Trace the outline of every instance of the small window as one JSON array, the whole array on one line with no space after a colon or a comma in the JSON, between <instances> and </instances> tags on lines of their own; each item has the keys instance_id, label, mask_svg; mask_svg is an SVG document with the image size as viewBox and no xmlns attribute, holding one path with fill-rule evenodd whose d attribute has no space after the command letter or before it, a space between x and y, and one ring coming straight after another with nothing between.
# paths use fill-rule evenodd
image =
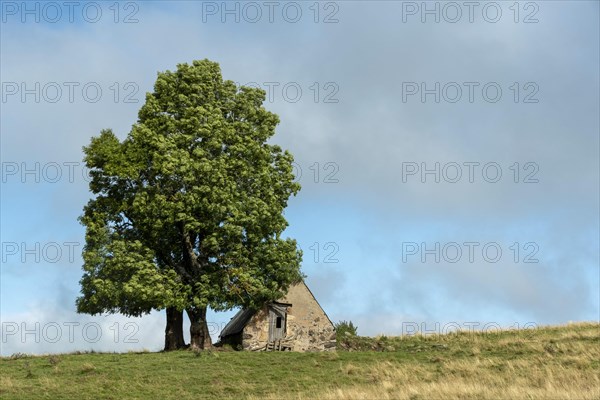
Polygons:
<instances>
[{"instance_id":1,"label":"small window","mask_svg":"<svg viewBox=\"0 0 600 400\"><path fill-rule=\"evenodd\" d=\"M282 317L277 317L276 322L276 328L281 328L282 326Z\"/></svg>"}]
</instances>

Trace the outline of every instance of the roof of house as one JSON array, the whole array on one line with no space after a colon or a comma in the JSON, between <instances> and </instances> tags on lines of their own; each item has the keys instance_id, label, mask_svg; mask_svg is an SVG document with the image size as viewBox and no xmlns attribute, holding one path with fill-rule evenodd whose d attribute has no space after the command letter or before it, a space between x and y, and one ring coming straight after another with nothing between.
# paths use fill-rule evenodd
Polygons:
<instances>
[{"instance_id":1,"label":"roof of house","mask_svg":"<svg viewBox=\"0 0 600 400\"><path fill-rule=\"evenodd\" d=\"M242 309L237 312L231 319L221 332L219 336L221 338L232 335L242 332L242 331L246 324L255 313L257 311L250 309Z\"/></svg>"}]
</instances>

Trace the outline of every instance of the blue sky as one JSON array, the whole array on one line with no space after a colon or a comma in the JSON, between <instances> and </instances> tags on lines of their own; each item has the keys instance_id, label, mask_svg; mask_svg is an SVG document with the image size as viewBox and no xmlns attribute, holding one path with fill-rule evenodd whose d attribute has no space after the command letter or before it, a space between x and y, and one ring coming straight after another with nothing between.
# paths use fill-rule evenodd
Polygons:
<instances>
[{"instance_id":1,"label":"blue sky","mask_svg":"<svg viewBox=\"0 0 600 400\"><path fill-rule=\"evenodd\" d=\"M84 231L76 220L89 196L80 149L104 128L112 128L121 139L127 135L147 92L152 90L157 71L176 68L176 64L206 58L220 62L224 78L243 84L257 82L273 98L264 105L282 118L273 141L293 152L302 189L286 210L289 236L297 238L304 252L303 271L310 287L331 319L355 321L361 334L402 334L412 323L429 330L449 323L510 326L555 324L600 318L599 236L599 4L592 1L513 2L478 2L469 22L469 10L459 3L428 2L429 10L439 9L439 23L435 14L422 13L421 2L275 2L271 20L265 2L230 2L228 14L220 2L165 1L120 2L118 16L112 2L78 2L69 21L69 9L58 1L61 17L42 2L27 2L31 14L24 13L21 2L2 2L0 27L2 192L1 197L1 284L2 355L83 350L161 349L165 318L161 311L134 320L118 315L92 317L75 313ZM210 314L214 334L234 312Z\"/></svg>"}]
</instances>

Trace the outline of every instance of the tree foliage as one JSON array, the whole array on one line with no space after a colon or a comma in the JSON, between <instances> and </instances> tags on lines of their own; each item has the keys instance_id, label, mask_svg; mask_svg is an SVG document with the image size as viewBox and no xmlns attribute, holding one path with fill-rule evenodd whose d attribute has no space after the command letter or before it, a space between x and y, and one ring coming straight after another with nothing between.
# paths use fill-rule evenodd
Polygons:
<instances>
[{"instance_id":1,"label":"tree foliage","mask_svg":"<svg viewBox=\"0 0 600 400\"><path fill-rule=\"evenodd\" d=\"M78 311L89 313L117 312L129 315L140 315L155 309L174 307L180 310L228 309L236 306L257 307L284 294L291 283L301 279L300 267L301 255L295 240L281 236L288 223L283 214L289 198L301 189L294 180L291 153L267 142L274 134L280 118L264 108L265 92L261 89L237 86L231 81L223 81L219 64L206 60L178 65L177 70L159 73L152 93L148 93L134 125L125 140L120 141L111 130L104 130L84 148L85 160L91 176L90 189L94 196L85 207L81 221L86 228L86 238L81 295L77 300Z\"/></svg>"}]
</instances>

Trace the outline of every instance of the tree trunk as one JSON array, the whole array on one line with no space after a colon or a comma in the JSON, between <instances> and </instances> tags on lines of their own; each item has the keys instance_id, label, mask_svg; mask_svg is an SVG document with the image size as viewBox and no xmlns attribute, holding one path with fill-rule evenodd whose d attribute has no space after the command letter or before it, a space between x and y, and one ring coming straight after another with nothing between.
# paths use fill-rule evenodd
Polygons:
<instances>
[{"instance_id":1,"label":"tree trunk","mask_svg":"<svg viewBox=\"0 0 600 400\"><path fill-rule=\"evenodd\" d=\"M183 311L180 311L175 308L167 308L166 310L167 322L165 332L165 345L164 350L168 351L181 349L186 347L183 334Z\"/></svg>"},{"instance_id":2,"label":"tree trunk","mask_svg":"<svg viewBox=\"0 0 600 400\"><path fill-rule=\"evenodd\" d=\"M190 347L193 349L204 349L212 347L212 343L207 324L206 317L207 310L205 306L204 308L200 308L186 309L186 311L190 320Z\"/></svg>"}]
</instances>

